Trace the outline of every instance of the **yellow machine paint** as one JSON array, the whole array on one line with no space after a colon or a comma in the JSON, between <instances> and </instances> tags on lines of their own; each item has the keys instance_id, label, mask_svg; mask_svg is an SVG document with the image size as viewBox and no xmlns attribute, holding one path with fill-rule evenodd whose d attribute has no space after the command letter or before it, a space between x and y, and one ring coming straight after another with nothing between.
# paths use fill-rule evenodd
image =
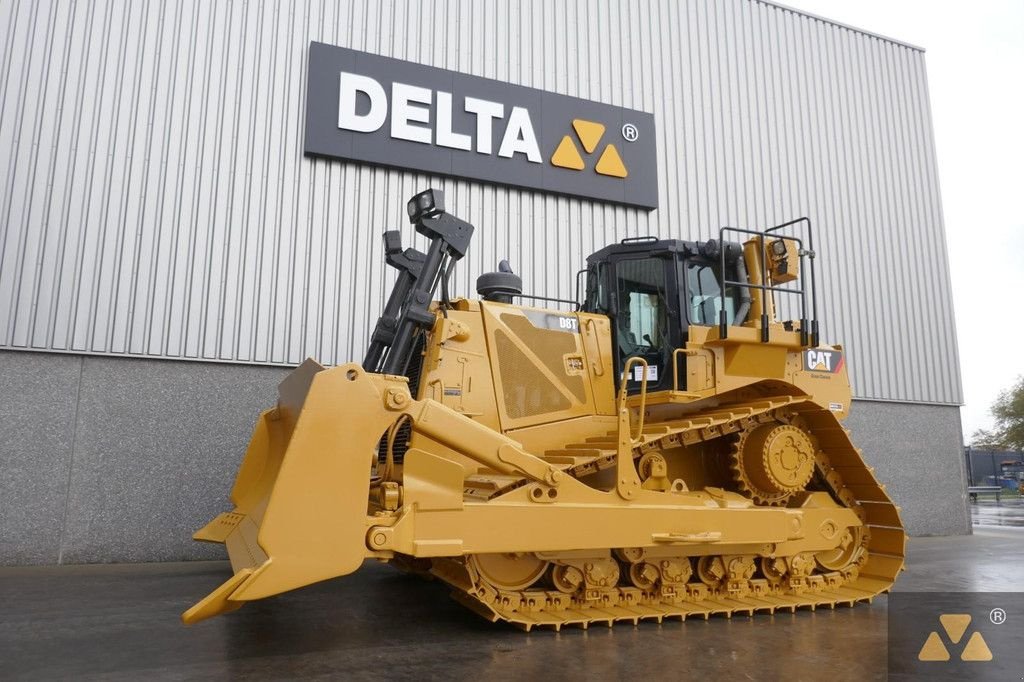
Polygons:
<instances>
[{"instance_id":1,"label":"yellow machine paint","mask_svg":"<svg viewBox=\"0 0 1024 682\"><path fill-rule=\"evenodd\" d=\"M584 310L568 311L513 304L515 278L508 269L480 278L485 300L429 300L467 246L473 228L444 213L440 193L427 191L410 201L410 217L432 244L427 254L401 249L393 232L385 236L387 261L402 272L363 363L326 368L309 359L281 383L278 404L261 415L230 496L234 507L197 532L194 539L226 543L234 575L183 615L186 624L232 610L247 602L355 571L368 558L437 577L449 584L456 599L491 621L506 620L524 628L764 611L857 603L888 590L903 566L904 536L898 512L842 426L851 401L842 348L817 344L816 321L776 322L775 294L800 279L800 262L814 253L800 239L774 231L751 231L746 244L641 240L608 247L591 257Z\"/></svg>"}]
</instances>

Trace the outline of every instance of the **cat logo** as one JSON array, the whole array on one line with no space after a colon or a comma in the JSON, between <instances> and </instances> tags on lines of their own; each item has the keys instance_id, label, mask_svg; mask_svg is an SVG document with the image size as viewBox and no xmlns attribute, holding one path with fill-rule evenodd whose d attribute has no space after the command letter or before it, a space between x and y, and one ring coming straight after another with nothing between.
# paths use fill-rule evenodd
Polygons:
<instances>
[{"instance_id":1,"label":"cat logo","mask_svg":"<svg viewBox=\"0 0 1024 682\"><path fill-rule=\"evenodd\" d=\"M831 373L837 373L842 369L844 362L842 351L838 351L811 349L804 352L804 369L808 371Z\"/></svg>"},{"instance_id":2,"label":"cat logo","mask_svg":"<svg viewBox=\"0 0 1024 682\"><path fill-rule=\"evenodd\" d=\"M949 641L953 645L959 644L972 620L971 614L943 614L938 618ZM917 656L919 661L950 661L950 652L937 631L931 631ZM979 631L974 631L959 655L960 661L990 661L994 658L982 635Z\"/></svg>"},{"instance_id":3,"label":"cat logo","mask_svg":"<svg viewBox=\"0 0 1024 682\"><path fill-rule=\"evenodd\" d=\"M571 135L566 134L562 139L552 156L550 160L553 166L575 170L584 170L586 165ZM604 134L606 127L600 123L579 119L574 119L571 124L586 153L590 155L596 150ZM628 177L628 172L615 145L610 143L604 148L594 170L599 174L613 177L624 178Z\"/></svg>"}]
</instances>

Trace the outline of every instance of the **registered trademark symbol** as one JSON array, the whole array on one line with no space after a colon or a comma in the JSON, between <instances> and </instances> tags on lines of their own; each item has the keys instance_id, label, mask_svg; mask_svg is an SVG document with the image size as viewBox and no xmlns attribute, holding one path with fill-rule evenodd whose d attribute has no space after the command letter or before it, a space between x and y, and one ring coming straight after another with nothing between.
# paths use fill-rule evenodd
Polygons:
<instances>
[{"instance_id":1,"label":"registered trademark symbol","mask_svg":"<svg viewBox=\"0 0 1024 682\"><path fill-rule=\"evenodd\" d=\"M633 123L627 123L623 125L621 132L624 139L629 142L634 142L638 139L639 133L638 128Z\"/></svg>"},{"instance_id":2,"label":"registered trademark symbol","mask_svg":"<svg viewBox=\"0 0 1024 682\"><path fill-rule=\"evenodd\" d=\"M1002 624L1006 621L1007 615L1005 611L1001 608L995 608L991 610L989 615L990 621L994 624L998 625Z\"/></svg>"}]
</instances>

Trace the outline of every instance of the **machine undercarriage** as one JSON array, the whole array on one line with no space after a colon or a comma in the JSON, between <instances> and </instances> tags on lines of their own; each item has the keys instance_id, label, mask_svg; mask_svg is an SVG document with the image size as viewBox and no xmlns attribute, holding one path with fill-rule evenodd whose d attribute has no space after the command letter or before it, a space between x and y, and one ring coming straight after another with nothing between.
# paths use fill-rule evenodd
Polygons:
<instances>
[{"instance_id":1,"label":"machine undercarriage","mask_svg":"<svg viewBox=\"0 0 1024 682\"><path fill-rule=\"evenodd\" d=\"M845 528L826 518L816 530L821 550L796 541L723 545L713 530L684 538L667 536L659 546L549 552L494 553L425 560L398 555L393 561L403 569L433 574L453 587L453 597L485 618L508 621L520 628L578 626L671 618L702 617L848 605L869 600L890 588L903 563L904 537L897 510L832 415L797 399L773 399L731 404L675 421L646 426L639 443L630 449L645 488L668 493L702 492L710 507L758 513L771 507L794 509L850 509L857 519ZM616 467L616 433L546 452L544 458L578 480L590 482ZM530 482L510 476L479 475L466 480L466 500L495 501ZM665 500L662 513L686 513L686 507ZM790 487L766 482L789 475Z\"/></svg>"}]
</instances>

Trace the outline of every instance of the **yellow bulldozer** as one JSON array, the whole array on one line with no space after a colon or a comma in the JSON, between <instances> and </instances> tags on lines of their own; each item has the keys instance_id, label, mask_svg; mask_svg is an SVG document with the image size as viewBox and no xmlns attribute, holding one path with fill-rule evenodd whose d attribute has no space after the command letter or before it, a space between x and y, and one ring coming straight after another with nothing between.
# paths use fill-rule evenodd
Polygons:
<instances>
[{"instance_id":1,"label":"yellow bulldozer","mask_svg":"<svg viewBox=\"0 0 1024 682\"><path fill-rule=\"evenodd\" d=\"M899 512L841 425L852 400L843 348L819 343L811 225L806 218L763 230L726 227L709 242L633 238L605 247L588 257L581 303L524 295L521 280L505 262L477 281L479 301L448 296L451 269L465 254L475 228L445 211L442 192L428 189L408 202L409 220L430 243L426 253L402 246L398 230L384 233L385 259L399 274L361 362L327 368L309 359L280 383L278 402L259 419L230 496L235 509L220 515L195 534L195 539L226 544L234 575L182 615L189 624L289 590L354 572L369 558L447 582L457 600L490 621L507 621L524 629L756 612L855 604L887 591L903 567L905 539ZM801 319L780 322L776 311L792 308ZM519 305L521 298L547 307Z\"/></svg>"}]
</instances>

